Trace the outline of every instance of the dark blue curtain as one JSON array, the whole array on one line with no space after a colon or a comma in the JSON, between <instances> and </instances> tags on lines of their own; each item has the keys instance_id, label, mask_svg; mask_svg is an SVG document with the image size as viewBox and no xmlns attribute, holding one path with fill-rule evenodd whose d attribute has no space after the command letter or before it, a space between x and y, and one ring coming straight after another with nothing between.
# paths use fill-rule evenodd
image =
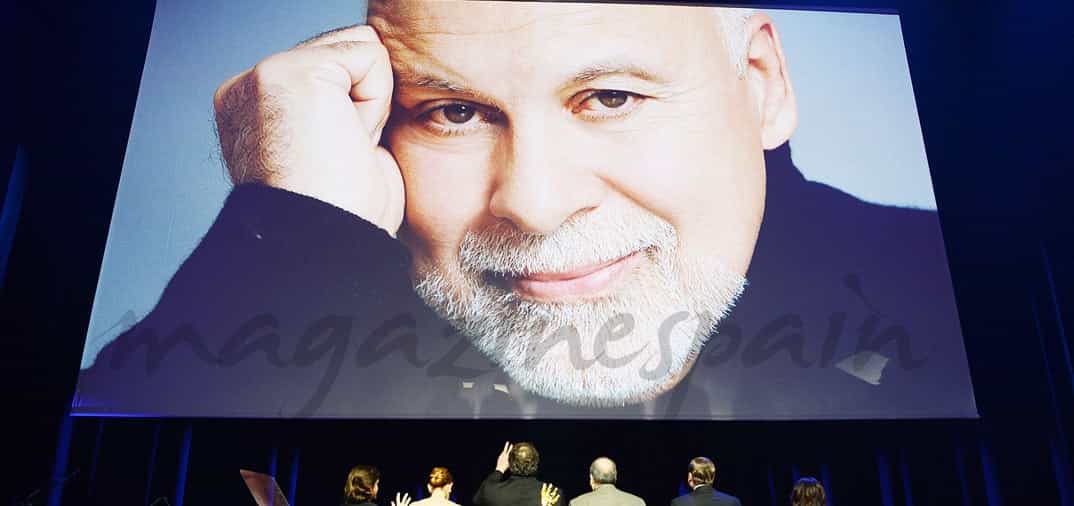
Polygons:
<instances>
[{"instance_id":1,"label":"dark blue curtain","mask_svg":"<svg viewBox=\"0 0 1074 506\"><path fill-rule=\"evenodd\" d=\"M8 262L15 236L16 228L21 210L28 176L28 162L26 153L20 145L16 150L13 163L10 170L5 172L7 176L4 186L5 190L2 208L0 208L0 287L2 287L6 274Z\"/></svg>"}]
</instances>

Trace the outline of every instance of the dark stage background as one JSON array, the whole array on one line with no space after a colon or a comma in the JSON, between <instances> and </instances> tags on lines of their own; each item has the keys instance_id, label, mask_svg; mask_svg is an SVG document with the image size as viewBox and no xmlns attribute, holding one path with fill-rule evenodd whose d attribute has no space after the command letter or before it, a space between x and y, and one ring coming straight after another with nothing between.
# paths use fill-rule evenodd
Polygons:
<instances>
[{"instance_id":1,"label":"dark stage background","mask_svg":"<svg viewBox=\"0 0 1074 506\"><path fill-rule=\"evenodd\" d=\"M816 475L828 484L834 504L1073 504L1074 371L1071 352L1074 290L1074 206L1069 195L1074 184L1074 34L1074 3L1068 1L797 1L795 7L894 8L900 12L981 420L965 421L719 423L655 422L447 421L425 422L92 419L67 417L148 38L153 1L123 0L111 3L25 2L0 6L8 57L0 176L4 197L0 229L0 323L4 429L0 434L0 505L26 500L70 504L147 504L165 496L170 504L253 504L236 473L240 466L276 473L282 487L304 505L336 503L348 466L372 462L384 470L383 492L414 491L431 465L448 465L456 473L458 498L465 504L505 440L533 439L542 453L543 475L573 495L584 491L588 461L599 453L619 460L622 486L659 505L678 493L687 459L702 453L718 460L718 486L741 497L745 504L782 504L795 475Z\"/></svg>"}]
</instances>

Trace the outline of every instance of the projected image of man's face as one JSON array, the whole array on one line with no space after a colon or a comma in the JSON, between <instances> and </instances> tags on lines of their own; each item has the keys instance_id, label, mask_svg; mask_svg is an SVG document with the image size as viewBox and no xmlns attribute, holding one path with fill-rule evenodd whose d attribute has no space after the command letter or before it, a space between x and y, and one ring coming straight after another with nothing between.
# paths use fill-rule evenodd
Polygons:
<instances>
[{"instance_id":1,"label":"projected image of man's face","mask_svg":"<svg viewBox=\"0 0 1074 506\"><path fill-rule=\"evenodd\" d=\"M764 212L765 182L763 151L786 142L795 124L794 100L774 26L765 15L729 9L654 6L409 1L371 4L369 21L388 48L397 86L386 140L402 171L406 197L405 223L400 235L414 256L413 283L425 302L459 328L524 388L540 395L579 405L614 405L648 400L674 386L689 370L699 350L742 292Z\"/></svg>"}]
</instances>

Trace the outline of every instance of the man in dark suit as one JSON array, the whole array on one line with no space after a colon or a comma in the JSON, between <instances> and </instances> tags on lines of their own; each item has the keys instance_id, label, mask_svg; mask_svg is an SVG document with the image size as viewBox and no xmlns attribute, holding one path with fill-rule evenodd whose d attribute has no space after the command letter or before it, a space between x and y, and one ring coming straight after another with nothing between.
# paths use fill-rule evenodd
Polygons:
<instances>
[{"instance_id":1,"label":"man in dark suit","mask_svg":"<svg viewBox=\"0 0 1074 506\"><path fill-rule=\"evenodd\" d=\"M740 500L733 496L716 490L713 485L716 474L715 463L706 457L693 458L688 467L687 484L693 491L671 500L671 506L741 506Z\"/></svg>"},{"instance_id":2,"label":"man in dark suit","mask_svg":"<svg viewBox=\"0 0 1074 506\"><path fill-rule=\"evenodd\" d=\"M534 445L528 441L515 444L506 443L497 460L496 469L482 482L473 498L473 505L481 506L564 506L565 503L557 487L541 482L536 477L539 465L539 454ZM554 496L550 501L549 494Z\"/></svg>"}]
</instances>

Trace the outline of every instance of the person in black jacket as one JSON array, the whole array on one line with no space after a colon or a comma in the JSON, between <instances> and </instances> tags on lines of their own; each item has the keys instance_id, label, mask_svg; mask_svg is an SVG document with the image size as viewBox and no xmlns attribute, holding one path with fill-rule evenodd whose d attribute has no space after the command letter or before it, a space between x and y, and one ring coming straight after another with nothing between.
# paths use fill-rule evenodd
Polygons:
<instances>
[{"instance_id":1,"label":"person in black jacket","mask_svg":"<svg viewBox=\"0 0 1074 506\"><path fill-rule=\"evenodd\" d=\"M697 457L692 459L688 467L687 484L693 491L671 500L671 506L741 506L740 500L733 496L719 491L714 488L716 473L715 465L712 460L705 457Z\"/></svg>"},{"instance_id":2,"label":"person in black jacket","mask_svg":"<svg viewBox=\"0 0 1074 506\"><path fill-rule=\"evenodd\" d=\"M497 460L496 468L480 485L473 498L474 506L566 506L558 487L539 481L536 477L539 465L539 454L534 445L528 442L521 442L516 444L506 443Z\"/></svg>"},{"instance_id":3,"label":"person in black jacket","mask_svg":"<svg viewBox=\"0 0 1074 506\"><path fill-rule=\"evenodd\" d=\"M792 163L787 142L798 114L775 24L763 13L709 8L684 19L679 7L563 4L373 1L368 25L335 30L268 58L224 83L214 98L221 148L235 186L206 236L175 273L153 311L104 348L81 375L74 405L77 412L203 416L447 417L503 416L738 418L805 417L883 417L900 409L936 415L963 413L973 406L936 213L868 204L832 188L805 180Z\"/></svg>"}]
</instances>

